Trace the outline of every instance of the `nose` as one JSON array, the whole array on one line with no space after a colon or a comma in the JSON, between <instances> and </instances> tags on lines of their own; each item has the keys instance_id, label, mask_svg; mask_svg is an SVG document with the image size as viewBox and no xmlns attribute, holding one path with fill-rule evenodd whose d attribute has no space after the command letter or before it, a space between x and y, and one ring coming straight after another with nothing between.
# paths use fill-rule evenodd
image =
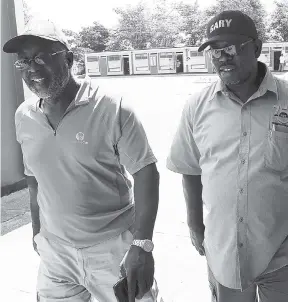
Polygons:
<instances>
[{"instance_id":1,"label":"nose","mask_svg":"<svg viewBox=\"0 0 288 302\"><path fill-rule=\"evenodd\" d=\"M221 55L219 59L217 60L220 62L226 62L231 60L231 57L224 52L226 51L221 51Z\"/></svg>"},{"instance_id":2,"label":"nose","mask_svg":"<svg viewBox=\"0 0 288 302\"><path fill-rule=\"evenodd\" d=\"M37 72L39 67L35 62L34 60L31 60L28 65L29 65L27 69L28 72Z\"/></svg>"}]
</instances>

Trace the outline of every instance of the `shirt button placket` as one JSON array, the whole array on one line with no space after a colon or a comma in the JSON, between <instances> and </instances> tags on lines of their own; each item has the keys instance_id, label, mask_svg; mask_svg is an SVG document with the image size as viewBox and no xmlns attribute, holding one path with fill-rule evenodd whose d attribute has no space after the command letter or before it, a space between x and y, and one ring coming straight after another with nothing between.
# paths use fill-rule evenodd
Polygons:
<instances>
[{"instance_id":1,"label":"shirt button placket","mask_svg":"<svg viewBox=\"0 0 288 302\"><path fill-rule=\"evenodd\" d=\"M246 265L247 267L246 258L246 231L247 223L244 223L247 211L247 200L248 196L247 187L247 172L248 164L247 166L249 155L249 143L248 134L251 128L250 119L250 114L249 105L245 105L241 113L241 132L239 154L240 159L239 162L239 182L237 220L237 244L239 259L240 280L242 285L245 281L247 277L246 272Z\"/></svg>"}]
</instances>

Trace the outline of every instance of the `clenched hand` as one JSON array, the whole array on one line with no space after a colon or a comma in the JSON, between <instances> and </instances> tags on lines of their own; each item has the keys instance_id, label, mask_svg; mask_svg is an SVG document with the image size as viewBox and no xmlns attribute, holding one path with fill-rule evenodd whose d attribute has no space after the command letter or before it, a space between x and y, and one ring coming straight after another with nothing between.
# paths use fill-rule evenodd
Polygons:
<instances>
[{"instance_id":1,"label":"clenched hand","mask_svg":"<svg viewBox=\"0 0 288 302\"><path fill-rule=\"evenodd\" d=\"M122 269L124 269L127 277L128 285L128 292L129 302L135 302L135 298L140 299L149 291L153 284L154 280L154 261L153 256L151 252L145 252L142 248L132 245L129 250L124 257L121 263ZM137 298L135 295L137 286L138 288L138 293Z\"/></svg>"},{"instance_id":2,"label":"clenched hand","mask_svg":"<svg viewBox=\"0 0 288 302\"><path fill-rule=\"evenodd\" d=\"M190 230L190 238L193 245L201 256L204 256L205 254L205 250L203 246L204 236L204 231L193 231L192 229L188 229Z\"/></svg>"}]
</instances>

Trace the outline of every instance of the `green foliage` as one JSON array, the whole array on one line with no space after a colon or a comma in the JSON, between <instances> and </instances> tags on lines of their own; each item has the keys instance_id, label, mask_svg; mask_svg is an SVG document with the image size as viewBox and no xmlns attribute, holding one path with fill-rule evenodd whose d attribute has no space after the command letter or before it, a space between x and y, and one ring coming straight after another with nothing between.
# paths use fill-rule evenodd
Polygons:
<instances>
[{"instance_id":1,"label":"green foliage","mask_svg":"<svg viewBox=\"0 0 288 302\"><path fill-rule=\"evenodd\" d=\"M280 1L275 1L275 9L271 15L269 19L269 29L270 27L269 36L270 40L279 41L288 41L288 0L284 0Z\"/></svg>"},{"instance_id":2,"label":"green foliage","mask_svg":"<svg viewBox=\"0 0 288 302\"><path fill-rule=\"evenodd\" d=\"M79 72L81 74L85 72L85 53L90 53L95 51L89 48L86 48L81 45L81 41L80 34L76 33L71 30L65 29L63 31L68 41L70 48L70 49L73 53L74 57L74 64L78 66Z\"/></svg>"},{"instance_id":3,"label":"green foliage","mask_svg":"<svg viewBox=\"0 0 288 302\"><path fill-rule=\"evenodd\" d=\"M23 1L23 6L24 20L24 24L26 25L32 17L31 10L26 1L24 0Z\"/></svg>"},{"instance_id":4,"label":"green foliage","mask_svg":"<svg viewBox=\"0 0 288 302\"><path fill-rule=\"evenodd\" d=\"M170 4L165 0L159 0L155 2L154 7L152 7L148 20L149 23L150 33L149 47L155 48L166 47L173 47L184 41L180 34L180 30L179 13L175 4L174 3Z\"/></svg>"},{"instance_id":5,"label":"green foliage","mask_svg":"<svg viewBox=\"0 0 288 302\"><path fill-rule=\"evenodd\" d=\"M84 66L84 54L88 52L101 52L107 50L113 51L167 47L200 45L206 38L206 29L208 21L218 13L224 10L233 10L237 9L249 15L254 21L258 30L260 39L265 42L269 39L280 41L288 41L288 0L275 0L275 10L269 18L260 0L216 0L215 4L205 9L200 10L198 0L190 3L185 2L162 0L154 0L152 6L147 4L144 0L135 4L116 8L114 10L118 17L118 23L116 27L112 29L107 29L96 21L90 26L83 28L77 33L67 29L64 31L73 52L75 61L81 66ZM25 21L30 19L31 17L29 8L24 0L24 9Z\"/></svg>"},{"instance_id":6,"label":"green foliage","mask_svg":"<svg viewBox=\"0 0 288 302\"><path fill-rule=\"evenodd\" d=\"M82 47L91 49L95 51L96 52L100 52L105 50L109 37L109 31L102 25L95 21L92 26L82 28L78 35L79 43Z\"/></svg>"},{"instance_id":7,"label":"green foliage","mask_svg":"<svg viewBox=\"0 0 288 302\"><path fill-rule=\"evenodd\" d=\"M111 32L110 35L111 40L108 45L108 50L117 50L140 49L145 49L151 37L151 34L149 30L149 24L147 14L147 8L143 3L139 3L134 6L129 5L125 8L115 8L114 11L118 16L119 22L117 29Z\"/></svg>"},{"instance_id":8,"label":"green foliage","mask_svg":"<svg viewBox=\"0 0 288 302\"><path fill-rule=\"evenodd\" d=\"M187 4L182 2L175 4L175 8L179 15L178 21L180 22L179 31L185 33L185 45L190 46L195 45L199 45L205 37L205 33L207 24L207 18L204 12L200 10L199 5L197 0L196 0L194 4Z\"/></svg>"},{"instance_id":9,"label":"green foliage","mask_svg":"<svg viewBox=\"0 0 288 302\"><path fill-rule=\"evenodd\" d=\"M179 29L179 15L173 4L169 4L166 0L158 0L154 2L153 7L149 7L143 1L133 6L129 5L124 8L117 8L114 10L119 18L118 28L111 32L110 37L110 41L108 45L108 50L118 50L141 49L163 47L172 47L182 41Z\"/></svg>"}]
</instances>

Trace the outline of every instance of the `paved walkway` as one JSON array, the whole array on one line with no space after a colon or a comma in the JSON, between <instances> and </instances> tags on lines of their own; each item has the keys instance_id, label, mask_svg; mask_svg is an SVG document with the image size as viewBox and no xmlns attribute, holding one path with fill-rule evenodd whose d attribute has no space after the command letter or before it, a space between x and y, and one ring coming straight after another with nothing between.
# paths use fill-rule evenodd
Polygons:
<instances>
[{"instance_id":1,"label":"paved walkway","mask_svg":"<svg viewBox=\"0 0 288 302\"><path fill-rule=\"evenodd\" d=\"M207 283L205 268L205 258L197 255L192 248L188 238L180 235L156 232L154 239L156 246L154 254L156 266L156 276L158 284L165 302L209 302L210 295ZM31 225L29 224L18 229L0 238L1 249L0 254L1 269L0 280L1 284L0 301L11 302L21 301L22 302L30 302L35 301L35 289L39 259L38 255L33 251L31 241Z\"/></svg>"},{"instance_id":2,"label":"paved walkway","mask_svg":"<svg viewBox=\"0 0 288 302\"><path fill-rule=\"evenodd\" d=\"M22 226L31 222L28 189L24 189L6 196L1 197L1 235L4 235Z\"/></svg>"},{"instance_id":3,"label":"paved walkway","mask_svg":"<svg viewBox=\"0 0 288 302\"><path fill-rule=\"evenodd\" d=\"M210 302L210 292L208 286L206 271L206 263L205 258L198 255L191 245L186 222L185 204L183 199L178 197L182 197L180 176L172 173L162 173L161 181L160 194L161 201L154 234L155 250L154 255L156 267L156 276L160 290L166 302ZM1 281L0 301L11 302L21 301L22 302L31 302L35 301L35 290L39 257L33 250L31 240L32 235L30 223L0 237L0 283ZM28 196L26 190L12 194L12 204L17 204L17 196L23 201ZM168 187L173 188L171 191L164 190ZM30 215L24 209L25 215ZM164 168L160 164L160 169Z\"/></svg>"}]
</instances>

